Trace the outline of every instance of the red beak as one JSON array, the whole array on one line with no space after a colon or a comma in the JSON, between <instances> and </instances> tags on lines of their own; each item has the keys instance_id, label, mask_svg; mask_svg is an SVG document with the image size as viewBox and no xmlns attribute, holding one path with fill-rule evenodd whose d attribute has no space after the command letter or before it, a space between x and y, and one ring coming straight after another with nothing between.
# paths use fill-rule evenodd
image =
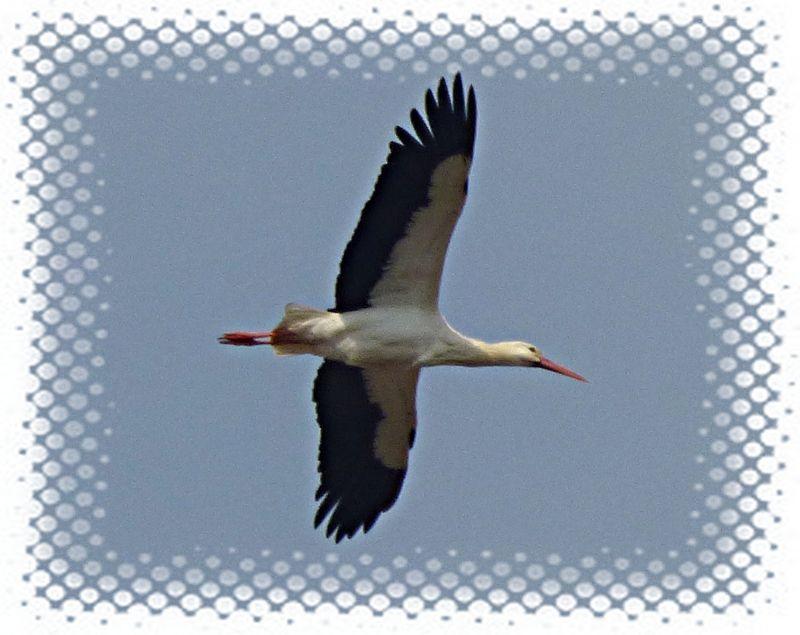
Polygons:
<instances>
[{"instance_id":1,"label":"red beak","mask_svg":"<svg viewBox=\"0 0 800 635\"><path fill-rule=\"evenodd\" d=\"M534 364L535 367L543 368L543 369L561 374L579 381L588 382L584 377L552 361L542 357L540 362Z\"/></svg>"}]
</instances>

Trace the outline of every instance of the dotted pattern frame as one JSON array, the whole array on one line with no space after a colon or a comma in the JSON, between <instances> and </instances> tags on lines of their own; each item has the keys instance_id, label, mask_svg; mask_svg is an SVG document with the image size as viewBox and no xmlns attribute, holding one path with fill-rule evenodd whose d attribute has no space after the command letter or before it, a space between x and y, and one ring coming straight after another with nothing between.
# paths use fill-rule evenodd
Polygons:
<instances>
[{"instance_id":1,"label":"dotted pattern frame","mask_svg":"<svg viewBox=\"0 0 800 635\"><path fill-rule=\"evenodd\" d=\"M35 34L16 52L27 67L16 79L26 99L25 123L31 135L21 148L31 162L19 175L30 191L24 202L39 233L28 245L38 263L26 272L36 290L26 301L36 314L37 388L30 394L38 415L25 424L38 441L25 451L37 468L29 480L36 500L31 521L39 539L29 550L39 565L28 577L40 596L69 614L106 604L124 611L137 604L154 613L174 604L189 614L208 606L222 616L243 609L256 618L291 605L305 611L348 611L361 604L379 615L396 606L411 616L430 609L445 617L463 609L479 617L494 610L511 615L554 607L563 614L584 607L599 615L617 607L632 617L651 610L668 617L679 611L723 611L733 604L748 605L748 597L769 574L759 561L771 547L764 530L777 520L765 504L774 496L769 476L780 468L771 451L777 444L777 367L770 354L781 342L770 326L780 313L773 300L769 265L759 256L769 247L762 156L768 142L758 134L770 118L759 106L772 92L763 80L769 66L763 44L753 40L754 26L727 19L711 28L698 19L679 25L666 16L647 23L631 15L611 22L596 14L583 22L541 20L525 25L510 19L491 25L474 19L458 25L441 16L423 24L408 15L387 22L376 15L348 25L282 19L272 24L257 18L233 23L222 14L201 23L188 14L170 23L149 26L136 20L114 25L101 18L79 25L68 14ZM228 558L175 556L169 563L156 563L145 553L135 563L119 562L112 550L101 560L91 559L84 543L101 548L104 537L92 532L92 519L104 516L96 494L106 486L97 476L108 457L102 453L102 341L110 334L102 327L103 239L90 220L106 210L93 202L93 163L81 157L91 145L91 92L125 72L139 73L144 82L160 73L172 73L177 81L209 81L240 74L246 84L282 72L298 77L358 72L367 80L381 73L423 73L479 70L485 78L508 72L521 81L531 73L546 73L551 80L615 75L618 81L673 81L689 87L708 117L695 123L698 201L687 212L697 217L697 234L686 237L697 245L696 283L708 291L708 303L696 307L708 320L710 338L707 380L712 396L702 404L709 422L698 430L709 450L696 460L708 467L708 481L696 484L703 512L694 512L698 530L686 540L689 554L679 562L677 551L646 563L641 552L613 559L607 554L564 564L556 553L534 564L521 552L508 562L496 561L490 550L471 560L451 551L444 557L398 556L389 563L375 563L367 553L349 564L331 553L321 562L307 562L302 552L280 559L266 552L227 567ZM86 79L102 70L101 81ZM699 525L702 514L715 518Z\"/></svg>"}]
</instances>

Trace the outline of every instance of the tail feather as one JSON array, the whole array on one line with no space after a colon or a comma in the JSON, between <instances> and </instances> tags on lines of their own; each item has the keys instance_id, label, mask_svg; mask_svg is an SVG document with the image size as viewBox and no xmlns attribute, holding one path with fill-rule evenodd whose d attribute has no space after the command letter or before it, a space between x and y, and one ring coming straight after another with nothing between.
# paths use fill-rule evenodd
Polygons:
<instances>
[{"instance_id":1,"label":"tail feather","mask_svg":"<svg viewBox=\"0 0 800 635\"><path fill-rule=\"evenodd\" d=\"M295 303L290 303L285 306L285 314L282 322L289 320L291 321L300 320L317 317L327 314L327 311Z\"/></svg>"},{"instance_id":2,"label":"tail feather","mask_svg":"<svg viewBox=\"0 0 800 635\"><path fill-rule=\"evenodd\" d=\"M304 335L304 326L307 321L324 315L328 312L314 308L294 303L290 303L285 306L284 316L273 332L273 347L277 355L288 355L306 352L306 347L311 343Z\"/></svg>"}]
</instances>

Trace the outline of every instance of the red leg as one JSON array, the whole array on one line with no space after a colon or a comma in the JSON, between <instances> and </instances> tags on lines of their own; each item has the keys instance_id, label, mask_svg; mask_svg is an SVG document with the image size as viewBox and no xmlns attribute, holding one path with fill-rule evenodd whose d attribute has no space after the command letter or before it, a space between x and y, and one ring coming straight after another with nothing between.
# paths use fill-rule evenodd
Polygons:
<instances>
[{"instance_id":1,"label":"red leg","mask_svg":"<svg viewBox=\"0 0 800 635\"><path fill-rule=\"evenodd\" d=\"M267 345L272 343L273 332L240 332L229 332L218 338L218 341L223 344L243 346L263 345Z\"/></svg>"}]
</instances>

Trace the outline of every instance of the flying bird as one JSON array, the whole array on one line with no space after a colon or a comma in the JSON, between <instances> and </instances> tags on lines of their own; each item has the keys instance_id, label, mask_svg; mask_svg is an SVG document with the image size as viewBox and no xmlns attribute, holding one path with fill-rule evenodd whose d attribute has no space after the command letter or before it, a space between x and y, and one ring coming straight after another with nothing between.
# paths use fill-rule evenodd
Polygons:
<instances>
[{"instance_id":1,"label":"flying bird","mask_svg":"<svg viewBox=\"0 0 800 635\"><path fill-rule=\"evenodd\" d=\"M272 331L224 333L219 342L234 345L270 345L278 355L312 354L324 358L314 381L313 394L321 434L318 457L319 483L314 527L327 520L326 535L338 542L362 529L366 533L397 500L406 472L417 425L415 398L420 369L432 366L517 366L546 369L585 382L582 376L544 357L538 347L522 341L490 343L464 336L451 327L438 310L439 289L445 256L452 233L466 200L476 129L476 97L471 85L465 98L461 75L455 74L451 94L443 77L435 93L428 89L425 95L425 118L414 108L409 115L416 137L400 126L394 128L397 139L390 142L388 156L341 260L335 288L335 307L326 311L295 304L286 305L284 317Z\"/></svg>"}]
</instances>

